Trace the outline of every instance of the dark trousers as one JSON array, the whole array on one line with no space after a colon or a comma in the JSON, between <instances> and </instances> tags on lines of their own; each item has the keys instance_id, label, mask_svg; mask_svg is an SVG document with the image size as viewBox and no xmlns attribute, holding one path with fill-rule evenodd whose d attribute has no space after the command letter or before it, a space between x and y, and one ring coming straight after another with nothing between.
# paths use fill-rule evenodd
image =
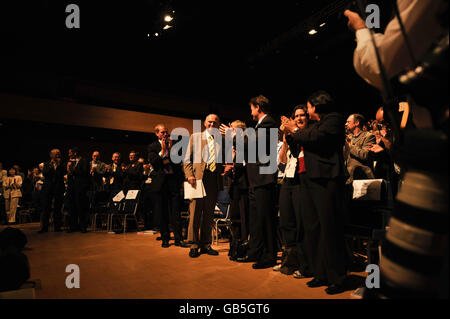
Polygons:
<instances>
[{"instance_id":1,"label":"dark trousers","mask_svg":"<svg viewBox=\"0 0 450 319\"><path fill-rule=\"evenodd\" d=\"M70 225L70 229L75 230L79 229L84 230L87 228L87 217L89 208L88 187L75 187L70 190L68 195L69 197L69 201Z\"/></svg>"},{"instance_id":2,"label":"dark trousers","mask_svg":"<svg viewBox=\"0 0 450 319\"><path fill-rule=\"evenodd\" d=\"M217 180L217 173L212 173L205 169L202 181L204 185L207 196L203 198L193 199L190 204L190 216L188 232L188 241L192 242L191 248L204 248L208 249L211 245L212 239L212 230L214 219L214 211L217 199L218 189Z\"/></svg>"},{"instance_id":3,"label":"dark trousers","mask_svg":"<svg viewBox=\"0 0 450 319\"><path fill-rule=\"evenodd\" d=\"M304 214L304 244L306 256L311 256L314 277L330 284L342 284L346 276L346 257L344 237L344 222L343 201L344 179L319 179L311 180L304 173L300 177L302 192L300 193L302 205L305 207Z\"/></svg>"},{"instance_id":4,"label":"dark trousers","mask_svg":"<svg viewBox=\"0 0 450 319\"><path fill-rule=\"evenodd\" d=\"M145 229L151 229L160 223L160 220L162 212L162 196L161 192L150 191L144 187L143 192L143 199L142 212L144 219L144 225Z\"/></svg>"},{"instance_id":5,"label":"dark trousers","mask_svg":"<svg viewBox=\"0 0 450 319\"><path fill-rule=\"evenodd\" d=\"M301 199L301 194L302 190L299 177L294 178L286 178L281 186L279 197L280 219L280 229L286 249L291 252L295 250L295 258L293 255L290 260L295 260L296 265L301 272L305 274L312 272L310 265L311 261L310 257L305 254L304 240L305 236L303 218L304 210Z\"/></svg>"},{"instance_id":6,"label":"dark trousers","mask_svg":"<svg viewBox=\"0 0 450 319\"><path fill-rule=\"evenodd\" d=\"M166 175L166 179L163 185L162 195L163 197L163 202L161 218L160 229L162 239L168 241L170 238L170 231L169 224L171 225L173 230L174 236L176 242L182 240L181 216L180 209L181 205L181 201L180 190L181 186L176 177L172 176Z\"/></svg>"},{"instance_id":7,"label":"dark trousers","mask_svg":"<svg viewBox=\"0 0 450 319\"><path fill-rule=\"evenodd\" d=\"M275 207L276 191L275 184L269 184L260 187L250 188L249 192L250 212L249 216L250 228L250 237L249 244L250 250L248 254L251 258L256 258L257 262L262 263L271 263L276 261L277 253L277 239L276 235L277 213Z\"/></svg>"},{"instance_id":8,"label":"dark trousers","mask_svg":"<svg viewBox=\"0 0 450 319\"><path fill-rule=\"evenodd\" d=\"M48 229L50 213L51 212L52 200L53 202L53 224L55 229L59 229L62 224L62 209L64 198L64 191L62 190L43 189L41 192L42 205L42 209L40 219L41 225L41 229Z\"/></svg>"},{"instance_id":9,"label":"dark trousers","mask_svg":"<svg viewBox=\"0 0 450 319\"><path fill-rule=\"evenodd\" d=\"M240 189L236 186L233 186L231 189L230 199L231 197L230 208L230 218L232 222L232 236L234 240L247 240L249 235L249 204L248 189Z\"/></svg>"}]
</instances>

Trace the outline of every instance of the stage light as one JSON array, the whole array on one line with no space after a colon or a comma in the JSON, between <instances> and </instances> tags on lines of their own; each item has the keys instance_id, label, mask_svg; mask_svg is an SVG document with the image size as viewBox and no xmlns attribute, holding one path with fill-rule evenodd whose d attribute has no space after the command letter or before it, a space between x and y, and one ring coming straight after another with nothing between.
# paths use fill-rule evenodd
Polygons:
<instances>
[{"instance_id":1,"label":"stage light","mask_svg":"<svg viewBox=\"0 0 450 319\"><path fill-rule=\"evenodd\" d=\"M166 30L171 28L173 27L169 25L165 25L163 28L163 30Z\"/></svg>"},{"instance_id":2,"label":"stage light","mask_svg":"<svg viewBox=\"0 0 450 319\"><path fill-rule=\"evenodd\" d=\"M164 21L167 22L171 22L173 19L174 18L169 15L167 15L164 17Z\"/></svg>"},{"instance_id":3,"label":"stage light","mask_svg":"<svg viewBox=\"0 0 450 319\"><path fill-rule=\"evenodd\" d=\"M321 25L320 23L320 27L322 27L326 25L326 23L322 23Z\"/></svg>"},{"instance_id":4,"label":"stage light","mask_svg":"<svg viewBox=\"0 0 450 319\"><path fill-rule=\"evenodd\" d=\"M154 37L158 37L159 35L160 34L156 32L154 35L156 36Z\"/></svg>"},{"instance_id":5,"label":"stage light","mask_svg":"<svg viewBox=\"0 0 450 319\"><path fill-rule=\"evenodd\" d=\"M150 37L150 34L147 34L147 37Z\"/></svg>"},{"instance_id":6,"label":"stage light","mask_svg":"<svg viewBox=\"0 0 450 319\"><path fill-rule=\"evenodd\" d=\"M313 29L309 31L310 36L311 35L314 35L318 33L317 30Z\"/></svg>"}]
</instances>

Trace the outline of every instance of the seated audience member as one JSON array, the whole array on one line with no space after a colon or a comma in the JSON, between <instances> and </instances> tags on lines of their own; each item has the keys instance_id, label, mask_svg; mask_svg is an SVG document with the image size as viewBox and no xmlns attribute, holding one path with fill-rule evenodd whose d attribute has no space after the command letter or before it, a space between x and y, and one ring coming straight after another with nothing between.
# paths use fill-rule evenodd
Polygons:
<instances>
[{"instance_id":1,"label":"seated audience member","mask_svg":"<svg viewBox=\"0 0 450 319\"><path fill-rule=\"evenodd\" d=\"M350 175L349 179L347 180L347 184L349 184L355 179L374 179L373 168L373 162L370 156L369 148L375 143L375 136L368 132L362 130L362 125L365 121L363 116L359 114L353 114L348 117L345 127L349 134L346 139L346 143L344 149L347 169Z\"/></svg>"},{"instance_id":2,"label":"seated audience member","mask_svg":"<svg viewBox=\"0 0 450 319\"><path fill-rule=\"evenodd\" d=\"M301 194L302 190L299 176L306 173L303 147L299 144L291 143L290 146L283 135L283 144L279 156L279 168L283 173L283 177L279 196L280 218L280 228L285 247L282 263L274 267L274 271L279 271L284 274L289 275L294 274L294 277L299 278L310 277L312 273L310 262L310 258L306 256L303 242L304 234L304 218L302 215L302 209ZM303 130L308 126L307 105L299 105L294 108L293 113L291 117L295 122L299 130Z\"/></svg>"},{"instance_id":3,"label":"seated audience member","mask_svg":"<svg viewBox=\"0 0 450 319\"><path fill-rule=\"evenodd\" d=\"M376 139L375 143L371 144L371 148L369 149L375 161L374 166L374 174L376 178L381 178L386 180L390 179L393 167L391 161L391 148L392 142L391 138L390 130L383 118L383 109L382 107L377 110L377 124L373 131L373 133Z\"/></svg>"},{"instance_id":4,"label":"seated audience member","mask_svg":"<svg viewBox=\"0 0 450 319\"><path fill-rule=\"evenodd\" d=\"M16 169L12 166L8 171L8 175L3 180L3 195L5 199L5 207L7 218L8 224L12 225L16 224L16 213L19 200L22 196L21 188L22 184L22 180L21 176L16 174Z\"/></svg>"}]
</instances>

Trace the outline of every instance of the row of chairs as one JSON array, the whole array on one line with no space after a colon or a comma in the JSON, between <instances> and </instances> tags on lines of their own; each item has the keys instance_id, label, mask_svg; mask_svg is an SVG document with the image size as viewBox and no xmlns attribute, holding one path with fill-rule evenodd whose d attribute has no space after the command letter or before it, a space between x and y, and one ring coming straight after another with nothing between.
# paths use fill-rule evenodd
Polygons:
<instances>
[{"instance_id":1,"label":"row of chairs","mask_svg":"<svg viewBox=\"0 0 450 319\"><path fill-rule=\"evenodd\" d=\"M91 205L91 227L96 232L99 219L102 227L104 219L106 218L106 227L108 232L119 231L127 232L127 222L130 220L134 221L137 230L138 228L138 220L136 215L139 203L139 199L141 192L140 190L130 190L126 192L122 191L114 192L98 192L96 193ZM119 224L119 228L115 226Z\"/></svg>"},{"instance_id":2,"label":"row of chairs","mask_svg":"<svg viewBox=\"0 0 450 319\"><path fill-rule=\"evenodd\" d=\"M108 232L118 231L118 224L122 232L127 232L127 225L130 220L134 222L134 225L138 228L137 212L139 203L139 198L141 194L141 190L129 190L127 193L123 192L119 195L120 192L100 192L96 193L91 205L91 226L94 232L98 229L98 220L103 228L103 222L106 217L106 227ZM215 208L214 226L212 231L214 242L218 245L219 233L220 227L225 227L229 230L231 229L230 210L230 202L228 200L218 202ZM189 218L189 210L181 211L181 217L188 222ZM219 206L223 208L221 210Z\"/></svg>"}]
</instances>

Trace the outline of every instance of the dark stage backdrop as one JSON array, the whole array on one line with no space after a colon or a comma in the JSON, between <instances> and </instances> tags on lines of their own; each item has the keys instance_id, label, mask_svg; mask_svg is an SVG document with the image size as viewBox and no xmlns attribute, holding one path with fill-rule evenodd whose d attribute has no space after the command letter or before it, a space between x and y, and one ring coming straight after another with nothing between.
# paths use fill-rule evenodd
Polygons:
<instances>
[{"instance_id":1,"label":"dark stage backdrop","mask_svg":"<svg viewBox=\"0 0 450 319\"><path fill-rule=\"evenodd\" d=\"M101 154L101 160L107 163L111 161L112 153L119 151L122 155L122 160L128 163L128 154L132 149L138 152L147 160L147 145L156 140L156 136L151 133L142 133L107 129L72 126L25 121L0 119L0 127L1 145L0 160L3 164L4 170L15 164L19 165L24 173L29 169L48 159L48 153L53 148L59 148L63 156L63 160L67 160L67 152L70 147L76 146L80 148L82 155L90 158L93 151L98 150Z\"/></svg>"}]
</instances>

